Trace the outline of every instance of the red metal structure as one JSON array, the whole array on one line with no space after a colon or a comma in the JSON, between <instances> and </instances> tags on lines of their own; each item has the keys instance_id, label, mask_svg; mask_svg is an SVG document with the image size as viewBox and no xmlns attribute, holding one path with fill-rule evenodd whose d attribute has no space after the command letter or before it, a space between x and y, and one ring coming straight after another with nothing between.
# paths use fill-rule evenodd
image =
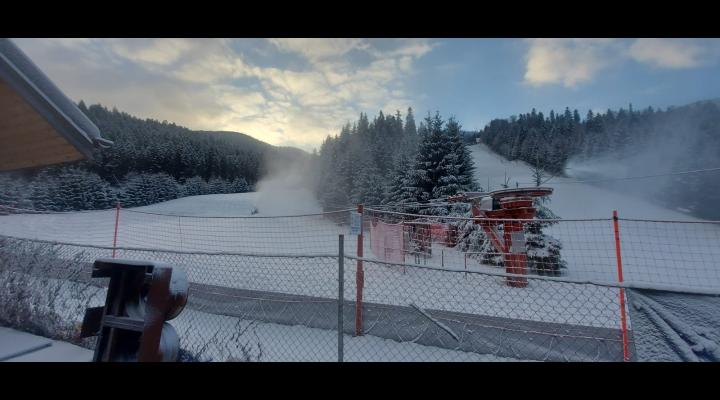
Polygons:
<instances>
[{"instance_id":1,"label":"red metal structure","mask_svg":"<svg viewBox=\"0 0 720 400\"><path fill-rule=\"evenodd\" d=\"M522 275L527 274L527 253L523 225L526 220L533 219L537 213L533 203L534 198L549 196L553 192L553 188L537 187L523 188L506 189L490 192L468 192L449 197L448 201L463 202L470 202L472 215L476 219L475 223L480 225L494 246L503 256L503 260L507 273ZM528 283L526 278L520 277L508 277L506 281L509 286L516 287L526 287ZM497 230L502 225L502 234Z\"/></svg>"}]
</instances>

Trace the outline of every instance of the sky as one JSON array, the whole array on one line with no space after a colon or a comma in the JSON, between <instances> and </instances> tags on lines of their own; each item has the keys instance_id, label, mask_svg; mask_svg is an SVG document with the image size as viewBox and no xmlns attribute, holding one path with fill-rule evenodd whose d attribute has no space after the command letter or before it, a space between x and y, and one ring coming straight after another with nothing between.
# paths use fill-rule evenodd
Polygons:
<instances>
[{"instance_id":1,"label":"sky","mask_svg":"<svg viewBox=\"0 0 720 400\"><path fill-rule=\"evenodd\" d=\"M238 131L275 145L294 146L309 150L317 148L326 136L338 134L342 124L355 121L361 111L372 117L382 110L385 114L412 107L417 120L438 110L444 117L455 116L466 130L479 130L491 120L536 110L545 112L577 108L583 116L591 108L594 112L632 106L636 109L648 107L660 108L720 97L720 39L596 39L422 39L301 38L251 39L98 39L22 38L13 40L71 99L89 104L99 103L139 117L178 123L191 129Z\"/></svg>"}]
</instances>

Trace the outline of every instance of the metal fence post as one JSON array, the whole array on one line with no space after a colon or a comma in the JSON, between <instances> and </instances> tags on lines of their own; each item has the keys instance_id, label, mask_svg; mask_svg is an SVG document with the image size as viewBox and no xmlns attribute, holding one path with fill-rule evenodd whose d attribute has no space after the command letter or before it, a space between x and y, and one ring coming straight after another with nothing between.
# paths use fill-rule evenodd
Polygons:
<instances>
[{"instance_id":1,"label":"metal fence post","mask_svg":"<svg viewBox=\"0 0 720 400\"><path fill-rule=\"evenodd\" d=\"M120 203L119 201L116 205L116 214L114 231L113 246L112 254L112 258L115 258L116 252L117 236L118 232L118 228L120 211Z\"/></svg>"},{"instance_id":2,"label":"metal fence post","mask_svg":"<svg viewBox=\"0 0 720 400\"><path fill-rule=\"evenodd\" d=\"M468 271L467 264L467 252L464 252L464 263L465 275L466 280L467 278L467 269Z\"/></svg>"},{"instance_id":3,"label":"metal fence post","mask_svg":"<svg viewBox=\"0 0 720 400\"><path fill-rule=\"evenodd\" d=\"M337 324L338 336L338 362L343 362L343 345L343 334L344 320L343 316L344 296L344 235L340 234L339 237L338 278L338 320Z\"/></svg>"},{"instance_id":4,"label":"metal fence post","mask_svg":"<svg viewBox=\"0 0 720 400\"><path fill-rule=\"evenodd\" d=\"M621 328L623 347L623 357L624 361L630 361L626 316L625 307L625 297L624 288L619 288L619 294L621 317ZM620 241L619 232L618 215L617 210L613 210L613 217L614 231L617 265L618 279L619 283L623 283L623 278L622 263Z\"/></svg>"},{"instance_id":5,"label":"metal fence post","mask_svg":"<svg viewBox=\"0 0 720 400\"><path fill-rule=\"evenodd\" d=\"M360 233L357 237L357 258L358 256L356 271L356 303L355 336L359 336L362 335L362 303L364 283L364 276L363 263L361 259L363 256L363 235L364 223L363 213L364 209L363 204L358 204L357 211L361 216L361 224Z\"/></svg>"},{"instance_id":6,"label":"metal fence post","mask_svg":"<svg viewBox=\"0 0 720 400\"><path fill-rule=\"evenodd\" d=\"M181 223L181 216L178 216L178 227L179 231L180 247L181 251L183 248L183 235Z\"/></svg>"}]
</instances>

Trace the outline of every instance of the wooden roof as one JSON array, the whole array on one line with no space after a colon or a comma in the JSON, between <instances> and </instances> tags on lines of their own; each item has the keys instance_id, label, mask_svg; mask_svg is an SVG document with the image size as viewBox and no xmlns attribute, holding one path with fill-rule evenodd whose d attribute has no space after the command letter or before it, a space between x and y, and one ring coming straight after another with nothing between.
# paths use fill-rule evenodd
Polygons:
<instances>
[{"instance_id":1,"label":"wooden roof","mask_svg":"<svg viewBox=\"0 0 720 400\"><path fill-rule=\"evenodd\" d=\"M8 39L0 39L0 171L5 171L44 166L93 157L93 147L105 147L112 143L102 138L98 129L79 109L76 105L63 94L36 65Z\"/></svg>"},{"instance_id":2,"label":"wooden roof","mask_svg":"<svg viewBox=\"0 0 720 400\"><path fill-rule=\"evenodd\" d=\"M84 155L80 152L52 127L49 122L38 113L21 97L6 84L0 80L0 171L42 166L83 159Z\"/></svg>"}]
</instances>

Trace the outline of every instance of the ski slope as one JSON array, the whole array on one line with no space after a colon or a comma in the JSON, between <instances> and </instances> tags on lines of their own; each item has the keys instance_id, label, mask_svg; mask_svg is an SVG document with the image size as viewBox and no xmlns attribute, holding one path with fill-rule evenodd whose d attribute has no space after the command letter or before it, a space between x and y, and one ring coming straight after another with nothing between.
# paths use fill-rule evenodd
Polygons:
<instances>
[{"instance_id":1,"label":"ski slope","mask_svg":"<svg viewBox=\"0 0 720 400\"><path fill-rule=\"evenodd\" d=\"M605 219L609 221L562 222L545 229L546 233L563 242L562 257L568 264L566 275L572 278L611 282L618 280L613 226L611 221L613 210L617 210L620 217L619 226L624 281L633 283L676 290L696 289L716 292L720 292L720 224L702 220L674 210L667 209L641 198L585 183L577 183L571 178L554 177L542 185L555 189L547 206L562 219ZM510 187L515 187L517 181L521 186L532 186L531 167L522 161L508 161L482 144L469 146L475 163L477 182L491 190L500 189L507 176ZM645 221L628 221L623 219L642 219L668 221L685 221L681 223L672 223Z\"/></svg>"},{"instance_id":2,"label":"ski slope","mask_svg":"<svg viewBox=\"0 0 720 400\"><path fill-rule=\"evenodd\" d=\"M322 212L321 207L310 190L295 188L275 193L259 192L191 196L146 206L121 209L117 222L117 246L192 251L258 252L276 253L299 252L297 246L291 246L289 242L298 242L298 233L301 229L304 234L317 233L320 237L305 241L305 248L316 242L329 243L325 247L311 249L317 252L337 252L337 233L346 232L332 222L323 220L319 217L277 218L263 218L292 215L316 214ZM116 209L60 213L0 215L0 234L14 237L55 241L83 245L112 246L115 233Z\"/></svg>"},{"instance_id":3,"label":"ski slope","mask_svg":"<svg viewBox=\"0 0 720 400\"><path fill-rule=\"evenodd\" d=\"M339 234L346 234L345 254L356 254L356 240L348 235L347 214L343 214L345 224L319 216L272 218L262 218L282 215L319 212L319 206L307 190L295 188L279 194L261 192L187 197L153 205L122 210L119 216L117 246L178 251L183 253L150 252L117 250L117 258L161 259L186 268L192 282L265 291L277 291L294 294L331 297L336 293L336 258ZM612 289L585 288L569 284L549 285L538 283L522 291L522 296L512 295L517 290L506 286L501 278L440 271L390 268L377 264L367 263L365 267L365 301L404 306L412 303L428 308L494 316L615 328L617 323L615 295ZM24 214L0 216L0 235L74 243L86 245L112 246L116 210L54 214ZM590 313L571 307L558 307L569 299L583 299L592 296L597 304L602 304L596 312ZM449 262L452 258L448 252L457 253L455 260L462 260L462 253L454 249L446 249L444 269L463 270L462 261ZM317 259L301 259L277 257L283 254L319 254L331 256ZM250 253L266 257L212 256L203 252ZM348 272L346 279L346 290L351 297L356 275ZM64 257L71 257L82 249L67 246ZM110 249L88 253L109 258ZM370 240L364 240L365 254L371 257ZM441 265L439 260L431 260L430 265Z\"/></svg>"},{"instance_id":4,"label":"ski slope","mask_svg":"<svg viewBox=\"0 0 720 400\"><path fill-rule=\"evenodd\" d=\"M613 210L617 210L621 218L699 221L700 220L683 213L662 207L640 198L584 183L570 183L578 180L573 178L554 177L541 186L552 187L554 190L548 207L561 218L568 219L601 218L611 218ZM501 189L506 177L509 181L510 187L515 187L517 182L521 186L534 186L531 166L521 161L510 161L495 153L483 144L469 145L476 169L476 179L485 189L496 190Z\"/></svg>"}]
</instances>

